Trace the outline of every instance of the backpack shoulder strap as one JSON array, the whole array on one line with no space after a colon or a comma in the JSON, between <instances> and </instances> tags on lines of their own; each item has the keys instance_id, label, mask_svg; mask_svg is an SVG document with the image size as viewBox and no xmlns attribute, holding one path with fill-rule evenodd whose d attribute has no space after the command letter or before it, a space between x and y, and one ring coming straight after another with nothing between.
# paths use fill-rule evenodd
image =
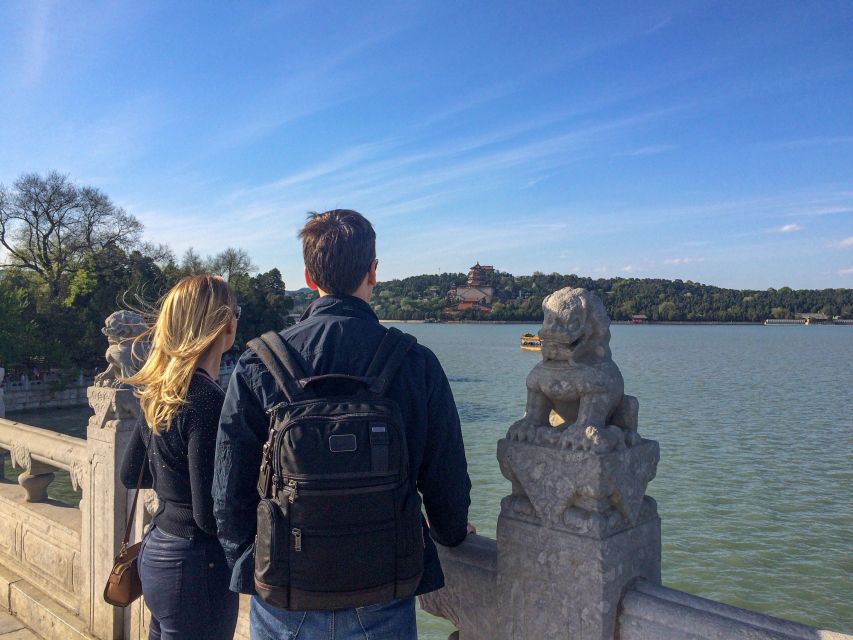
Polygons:
<instances>
[{"instance_id":1,"label":"backpack shoulder strap","mask_svg":"<svg viewBox=\"0 0 853 640\"><path fill-rule=\"evenodd\" d=\"M311 394L298 384L298 380L306 377L304 368L292 353L278 333L271 331L251 341L246 345L255 352L272 375L278 387L284 394L288 402L296 402L311 397Z\"/></svg>"},{"instance_id":2,"label":"backpack shoulder strap","mask_svg":"<svg viewBox=\"0 0 853 640\"><path fill-rule=\"evenodd\" d=\"M374 379L368 390L373 394L380 396L385 394L391 381L403 362L407 353L417 341L414 337L391 326L383 339L364 377Z\"/></svg>"}]
</instances>

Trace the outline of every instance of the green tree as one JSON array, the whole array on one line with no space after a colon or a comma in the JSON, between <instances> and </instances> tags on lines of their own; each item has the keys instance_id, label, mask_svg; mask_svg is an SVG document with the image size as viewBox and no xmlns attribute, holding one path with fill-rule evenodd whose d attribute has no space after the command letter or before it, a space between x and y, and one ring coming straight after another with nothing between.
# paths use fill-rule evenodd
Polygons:
<instances>
[{"instance_id":1,"label":"green tree","mask_svg":"<svg viewBox=\"0 0 853 640\"><path fill-rule=\"evenodd\" d=\"M293 322L289 315L293 307L293 300L286 294L284 282L278 268L252 277L246 275L236 276L235 280L231 283L241 307L241 317L238 323L238 331L236 343L238 349L242 349L248 341L270 330L279 331Z\"/></svg>"},{"instance_id":2,"label":"green tree","mask_svg":"<svg viewBox=\"0 0 853 640\"><path fill-rule=\"evenodd\" d=\"M22 175L9 189L0 184L0 243L7 253L5 267L13 266L35 273L47 287L50 295L57 299L62 297L71 275L90 254L110 249L131 249L138 243L143 226L137 219L115 204L102 192L95 187L75 185L65 176L56 172L50 172L44 177L34 173Z\"/></svg>"}]
</instances>

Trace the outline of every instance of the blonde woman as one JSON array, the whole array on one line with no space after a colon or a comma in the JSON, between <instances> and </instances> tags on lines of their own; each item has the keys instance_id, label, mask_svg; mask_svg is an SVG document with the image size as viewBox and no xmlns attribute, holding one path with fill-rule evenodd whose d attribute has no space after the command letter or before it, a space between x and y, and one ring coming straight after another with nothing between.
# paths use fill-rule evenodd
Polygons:
<instances>
[{"instance_id":1,"label":"blonde woman","mask_svg":"<svg viewBox=\"0 0 853 640\"><path fill-rule=\"evenodd\" d=\"M146 421L133 433L122 463L121 478L127 488L135 487L142 464L147 466L142 487L154 487L160 505L142 545L139 568L145 602L151 611L150 640L231 639L236 625L238 595L229 590L230 575L216 532L211 495L217 427L224 394L216 382L222 355L232 347L240 310L227 283L221 277L200 275L185 277L166 294L155 322L145 335L151 340L151 351L139 372L124 381L136 388Z\"/></svg>"}]
</instances>

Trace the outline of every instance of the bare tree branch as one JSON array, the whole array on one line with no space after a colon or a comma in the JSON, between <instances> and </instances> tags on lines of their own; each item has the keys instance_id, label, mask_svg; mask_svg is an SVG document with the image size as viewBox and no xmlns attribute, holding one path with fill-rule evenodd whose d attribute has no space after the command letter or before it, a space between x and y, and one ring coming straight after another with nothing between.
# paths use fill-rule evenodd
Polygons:
<instances>
[{"instance_id":1,"label":"bare tree branch","mask_svg":"<svg viewBox=\"0 0 853 640\"><path fill-rule=\"evenodd\" d=\"M66 279L82 262L86 256L113 247L128 250L139 243L142 225L136 218L117 206L102 192L94 187L76 185L64 175L54 171L43 177L34 173L21 175L10 190L0 185L0 245L6 250L14 265L37 273L48 285L52 294L58 295Z\"/></svg>"}]
</instances>

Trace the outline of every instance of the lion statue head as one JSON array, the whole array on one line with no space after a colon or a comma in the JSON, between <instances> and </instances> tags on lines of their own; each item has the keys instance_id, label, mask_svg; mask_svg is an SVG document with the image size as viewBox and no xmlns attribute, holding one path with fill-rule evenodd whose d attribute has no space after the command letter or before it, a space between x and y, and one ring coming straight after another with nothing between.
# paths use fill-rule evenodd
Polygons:
<instances>
[{"instance_id":1,"label":"lion statue head","mask_svg":"<svg viewBox=\"0 0 853 640\"><path fill-rule=\"evenodd\" d=\"M582 288L564 288L546 297L543 302L544 321L539 333L542 344L543 361L558 361L584 363L599 362L610 358L610 320L600 299L594 294Z\"/></svg>"},{"instance_id":2,"label":"lion statue head","mask_svg":"<svg viewBox=\"0 0 853 640\"><path fill-rule=\"evenodd\" d=\"M141 334L149 328L144 319L140 314L126 310L122 310L113 313L106 318L105 325L101 330L111 344L116 344L135 337Z\"/></svg>"},{"instance_id":3,"label":"lion statue head","mask_svg":"<svg viewBox=\"0 0 853 640\"><path fill-rule=\"evenodd\" d=\"M148 347L147 341L135 341L134 339L144 333L148 328L146 321L140 314L130 311L122 310L113 313L106 319L105 325L101 330L108 340L109 345L105 356L108 366L106 370L98 374L95 378L95 386L108 386L117 387L121 386L120 380L132 376L147 355Z\"/></svg>"}]
</instances>

